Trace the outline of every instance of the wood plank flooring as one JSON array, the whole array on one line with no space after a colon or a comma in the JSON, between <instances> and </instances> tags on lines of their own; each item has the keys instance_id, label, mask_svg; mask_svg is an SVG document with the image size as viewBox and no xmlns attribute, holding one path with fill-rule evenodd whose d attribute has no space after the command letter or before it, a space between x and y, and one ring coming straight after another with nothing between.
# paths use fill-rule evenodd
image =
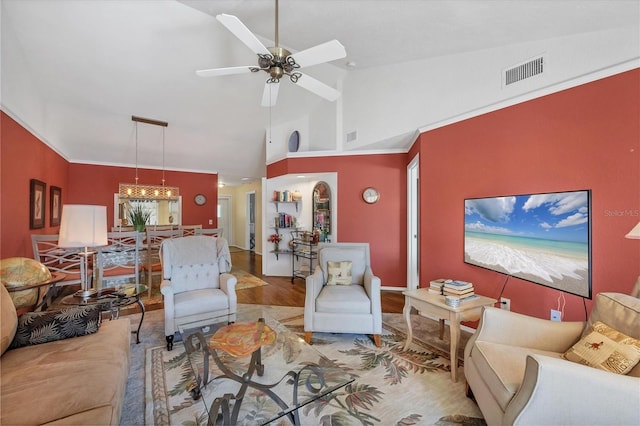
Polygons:
<instances>
[{"instance_id":1,"label":"wood plank flooring","mask_svg":"<svg viewBox=\"0 0 640 426\"><path fill-rule=\"evenodd\" d=\"M235 248L231 248L231 255L233 265L250 273L262 279L271 285L242 290L237 292L238 303L261 304L284 306L296 306L303 307L305 296L305 282L301 279L295 279L292 284L290 277L284 277L262 276L262 260L261 256L249 251L242 250ZM401 291L383 291L381 295L382 311L388 313L401 313L404 306L404 297Z\"/></svg>"}]
</instances>

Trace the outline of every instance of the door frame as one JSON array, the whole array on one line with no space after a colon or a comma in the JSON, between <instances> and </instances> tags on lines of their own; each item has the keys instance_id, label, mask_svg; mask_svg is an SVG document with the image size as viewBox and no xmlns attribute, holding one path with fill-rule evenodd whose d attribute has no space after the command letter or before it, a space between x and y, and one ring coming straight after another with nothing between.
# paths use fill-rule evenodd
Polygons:
<instances>
[{"instance_id":1,"label":"door frame","mask_svg":"<svg viewBox=\"0 0 640 426\"><path fill-rule=\"evenodd\" d=\"M257 238L256 231L257 210L256 205L257 198L256 191L252 190L245 193L245 240L244 242L246 250L251 250L250 235L250 228L251 224L250 220L251 214L251 207L250 198L252 194L254 197L253 209L254 209L253 215L254 219L254 238L258 239ZM254 242L254 247L253 251L256 252L255 241Z\"/></svg>"},{"instance_id":2,"label":"door frame","mask_svg":"<svg viewBox=\"0 0 640 426\"><path fill-rule=\"evenodd\" d=\"M419 289L420 273L420 207L419 203L420 199L419 166L419 154L416 155L407 166L407 289Z\"/></svg>"},{"instance_id":3,"label":"door frame","mask_svg":"<svg viewBox=\"0 0 640 426\"><path fill-rule=\"evenodd\" d=\"M223 238L227 239L229 246L234 245L233 234L233 224L232 220L233 216L231 211L233 204L233 197L230 195L218 195L218 203L216 211L216 217L218 212L218 207L220 203L220 200L224 200L228 202L228 207L226 210L227 216L226 220L229 229L224 229L223 234ZM217 227L220 227L220 223L217 223Z\"/></svg>"}]
</instances>

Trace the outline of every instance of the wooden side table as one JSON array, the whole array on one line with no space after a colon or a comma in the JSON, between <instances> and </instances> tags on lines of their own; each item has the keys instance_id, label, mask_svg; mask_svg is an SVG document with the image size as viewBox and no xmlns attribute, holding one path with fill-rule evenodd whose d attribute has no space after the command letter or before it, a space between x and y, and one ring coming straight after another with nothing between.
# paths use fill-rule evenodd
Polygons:
<instances>
[{"instance_id":1,"label":"wooden side table","mask_svg":"<svg viewBox=\"0 0 640 426\"><path fill-rule=\"evenodd\" d=\"M445 296L430 293L427 288L423 288L414 290L402 292L405 296L405 303L403 312L407 326L407 338L404 349L408 349L413 337L411 321L411 308L413 307L421 313L439 318L440 322L440 339L443 339L444 327L444 322L447 318L450 323L450 346L451 376L453 382L457 382L458 359L457 354L460 337L460 322L478 320L484 306L493 306L498 300L483 296L480 296L472 300L461 302L459 306L452 307L445 304Z\"/></svg>"}]
</instances>

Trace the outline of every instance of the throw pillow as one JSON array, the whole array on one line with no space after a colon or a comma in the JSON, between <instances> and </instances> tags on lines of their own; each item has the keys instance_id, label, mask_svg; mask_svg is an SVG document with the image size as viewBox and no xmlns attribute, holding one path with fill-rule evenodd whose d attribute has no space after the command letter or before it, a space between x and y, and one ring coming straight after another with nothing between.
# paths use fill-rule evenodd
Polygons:
<instances>
[{"instance_id":1,"label":"throw pillow","mask_svg":"<svg viewBox=\"0 0 640 426\"><path fill-rule=\"evenodd\" d=\"M352 261L338 261L334 262L330 261L327 262L328 272L328 278L327 285L351 285L352 281Z\"/></svg>"},{"instance_id":2,"label":"throw pillow","mask_svg":"<svg viewBox=\"0 0 640 426\"><path fill-rule=\"evenodd\" d=\"M58 311L32 312L21 315L18 319L18 323L17 330L10 348L17 348L30 345L35 345L94 333L98 331L101 318L101 306L89 306L75 307Z\"/></svg>"},{"instance_id":3,"label":"throw pillow","mask_svg":"<svg viewBox=\"0 0 640 426\"><path fill-rule=\"evenodd\" d=\"M587 334L563 355L565 359L607 371L619 374L627 374L640 360L640 341L624 334L597 320L592 326L592 330Z\"/></svg>"}]
</instances>

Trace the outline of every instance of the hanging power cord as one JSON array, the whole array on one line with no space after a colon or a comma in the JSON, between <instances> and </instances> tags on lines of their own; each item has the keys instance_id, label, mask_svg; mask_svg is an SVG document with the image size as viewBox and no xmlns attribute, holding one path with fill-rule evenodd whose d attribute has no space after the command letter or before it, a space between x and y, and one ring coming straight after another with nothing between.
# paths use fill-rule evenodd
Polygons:
<instances>
[{"instance_id":1,"label":"hanging power cord","mask_svg":"<svg viewBox=\"0 0 640 426\"><path fill-rule=\"evenodd\" d=\"M560 295L558 296L557 303L557 309L560 313L560 320L563 320L564 316L564 310L566 303L565 297L563 292L560 292Z\"/></svg>"},{"instance_id":2,"label":"hanging power cord","mask_svg":"<svg viewBox=\"0 0 640 426\"><path fill-rule=\"evenodd\" d=\"M497 300L498 300L500 304L504 303L506 302L501 302L501 299L507 283L510 276L508 275L506 275L506 277L499 295Z\"/></svg>"}]
</instances>

